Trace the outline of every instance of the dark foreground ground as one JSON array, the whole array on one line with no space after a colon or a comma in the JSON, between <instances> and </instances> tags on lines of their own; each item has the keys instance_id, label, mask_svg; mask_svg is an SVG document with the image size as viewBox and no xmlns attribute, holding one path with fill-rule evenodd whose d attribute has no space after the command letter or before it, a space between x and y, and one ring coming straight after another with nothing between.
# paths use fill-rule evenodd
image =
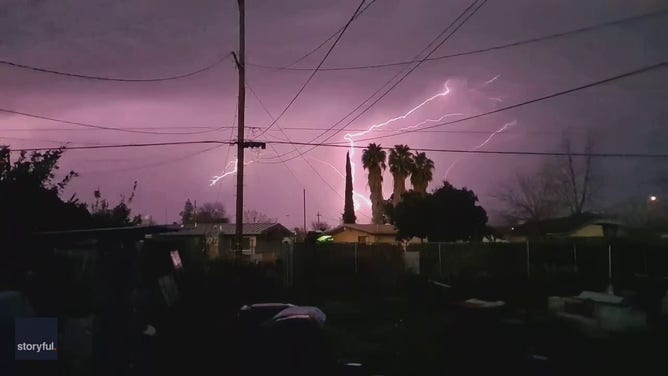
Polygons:
<instances>
[{"instance_id":1,"label":"dark foreground ground","mask_svg":"<svg viewBox=\"0 0 668 376\"><path fill-rule=\"evenodd\" d=\"M152 322L157 327L157 335L140 340L129 338L119 345L132 349L127 356L133 367L123 367L118 370L101 370L82 354L59 363L59 372L43 374L80 375L100 374L139 375L245 375L254 366L264 366L264 374L282 374L275 366L274 350L282 344L245 343L234 316L242 304L261 302L286 302L319 307L327 314L327 322L324 332L324 344L330 355L327 362L360 362L367 368L365 375L475 375L479 374L554 375L668 374L668 330L658 325L649 333L591 339L573 326L551 319L543 309L546 296L517 289L485 296L479 295L486 290L495 290L491 287L473 290L459 286L448 289L435 286L417 277L407 277L394 289L381 289L350 283L325 290L311 284L289 290L281 289L277 280L251 273L243 276L223 271L207 278L195 277L187 283L180 303ZM457 303L471 297L502 299L507 303L503 309L483 311L459 307ZM307 346L301 356L310 357L314 346Z\"/></svg>"},{"instance_id":2,"label":"dark foreground ground","mask_svg":"<svg viewBox=\"0 0 668 376\"><path fill-rule=\"evenodd\" d=\"M249 362L271 362L268 350L260 346L242 349L233 317L241 302L279 301L320 307L328 315L324 341L332 355L332 361L363 363L368 369L367 375L464 375L498 373L518 375L668 374L668 358L664 355L668 344L668 331L657 326L651 333L590 339L573 326L550 318L540 304L528 304L522 299L509 298L504 309L482 312L458 307L456 302L472 297L465 289L443 289L412 277L390 292L364 289L332 292L308 290L285 292L267 287L253 296L232 293L215 298L205 294L199 302L192 305L196 310L184 310L180 319L182 323L174 333L159 338L160 348L156 360L160 372L187 372L191 374L204 374L211 370L218 370L222 374L242 374ZM532 301L541 301L544 297L537 296Z\"/></svg>"}]
</instances>

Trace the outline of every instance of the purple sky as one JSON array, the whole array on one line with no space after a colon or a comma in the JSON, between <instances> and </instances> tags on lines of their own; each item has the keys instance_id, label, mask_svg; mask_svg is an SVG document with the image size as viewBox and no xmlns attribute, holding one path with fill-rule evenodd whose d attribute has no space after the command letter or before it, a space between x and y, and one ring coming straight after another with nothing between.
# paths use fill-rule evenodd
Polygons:
<instances>
[{"instance_id":1,"label":"purple sky","mask_svg":"<svg viewBox=\"0 0 668 376\"><path fill-rule=\"evenodd\" d=\"M192 0L5 0L0 3L0 60L83 74L140 78L174 75L195 70L236 49L237 33L236 1ZM447 80L450 94L433 101L404 120L384 128L395 129L451 113L472 115L661 62L668 58L668 15L554 40L424 64L349 128L359 130L401 115L443 89ZM473 149L506 123L515 124L494 137L484 150L558 151L561 136L565 131L576 140L589 130L596 134L596 152L668 152L667 109L668 73L665 69L522 108L440 129L490 133L419 133L378 140L385 147L404 142L413 148ZM0 107L44 116L122 128L157 127L166 132L202 131L170 127L216 127L233 125L237 82L234 66L230 59L213 69L186 79L154 83L104 82L57 76L0 65ZM222 172L228 152L226 145L204 152L211 144L133 149L68 151L61 165L81 174L67 190L88 202L97 186L113 201L139 180L134 210L162 222L176 220L186 198L202 202L219 200L234 213L234 176L229 177L210 187L209 178ZM659 10L663 1L635 0L548 1L490 1L433 55L470 50L568 30ZM274 152L270 147L261 154L247 151L247 161L256 161L247 167L245 206L265 213L292 227L302 223L302 188L306 188L309 223L318 211L328 223L336 223L342 211L344 181L325 161L344 171L345 149L319 148L305 155L326 181L339 192L332 191L300 157L285 164L268 164ZM374 64L410 59L427 45L470 2L430 0L379 0L352 24L324 66ZM247 6L247 62L282 66L303 55L344 24L360 2L351 0L248 1ZM384 69L319 73L277 125L289 128L328 128L403 67ZM59 140L79 144L95 144L230 139L230 128L196 135L154 135L94 130L0 112L0 142L16 148L57 146ZM439 154L429 153L436 165L434 186L441 182L450 163L461 157L447 177L456 186L466 186L474 190L491 213L498 205L491 196L516 172L534 168L542 161L537 157ZM668 173L662 160L599 160L596 167L602 183L600 206L632 196L667 191L655 181ZM248 66L247 81L275 117L281 111L310 72L275 71ZM247 126L265 127L272 121L249 91L247 98ZM368 197L369 193L357 153L356 191ZM287 129L291 141L308 141L321 132ZM303 68L316 65L326 48L300 63ZM360 222L369 222L370 209L363 204L358 216ZM283 139L283 135L274 126L265 139ZM391 174L385 173L385 197L391 193ZM277 145L278 153L294 152L293 146ZM343 142L343 131L329 141ZM364 137L389 134L384 130Z\"/></svg>"}]
</instances>

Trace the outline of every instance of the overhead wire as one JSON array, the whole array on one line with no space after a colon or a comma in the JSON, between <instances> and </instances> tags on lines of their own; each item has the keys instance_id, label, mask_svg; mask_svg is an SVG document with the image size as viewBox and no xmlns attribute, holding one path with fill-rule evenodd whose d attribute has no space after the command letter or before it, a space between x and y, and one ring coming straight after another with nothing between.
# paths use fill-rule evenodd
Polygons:
<instances>
[{"instance_id":1,"label":"overhead wire","mask_svg":"<svg viewBox=\"0 0 668 376\"><path fill-rule=\"evenodd\" d=\"M342 199L344 198L320 173L306 158L303 158L304 161L311 170L335 193ZM254 90L246 82L246 85L251 93L255 98L268 116L273 120L275 119L274 117ZM287 142L291 142L289 138L282 129L279 125L277 125L279 129L287 139ZM269 145L275 153L278 154L277 150L273 146L270 142ZM286 163L284 162L282 163L290 170ZM294 174L292 175L296 178Z\"/></svg>"},{"instance_id":2,"label":"overhead wire","mask_svg":"<svg viewBox=\"0 0 668 376\"><path fill-rule=\"evenodd\" d=\"M661 62L593 82L521 102L494 110L481 113L452 121L432 125L424 128L431 129L495 114L551 99L626 78L665 68L668 62ZM104 145L75 145L64 148L68 150L86 150L118 148L165 146L200 144L232 144L232 141L208 140L169 142ZM566 155L562 153L511 151L496 151L440 149L420 148L418 150L464 153L486 153L530 155ZM346 148L351 146L344 143L337 143L331 144L289 141L274 141L270 140L266 143L281 144L290 144L321 147L329 147ZM611 153L603 154L592 153L594 154L580 154L578 155L607 156L622 156L655 157L665 158L668 154ZM14 152L21 152L53 150L55 148L22 148L10 150ZM423 129L404 130L400 134L416 133L422 131ZM373 140L396 135L377 136L359 141ZM359 145L355 148L364 148Z\"/></svg>"},{"instance_id":3,"label":"overhead wire","mask_svg":"<svg viewBox=\"0 0 668 376\"><path fill-rule=\"evenodd\" d=\"M407 77L412 73L430 56L454 35L488 0L483 0L479 3L475 0L466 8L433 39L417 56L422 55L425 51L429 51L426 56L421 59L412 67L405 72L400 71L369 97L354 109L338 121L310 141L312 143L332 130L374 97L388 85L394 81L396 77L401 76L399 79L369 105L329 136L324 138L321 142L326 142L371 109L375 105L378 103L403 81ZM452 30L442 40L429 50L429 48L448 32L451 28ZM310 152L313 148L305 150L304 154ZM292 156L288 161L297 157ZM462 18L464 20L459 22ZM479 4L476 8L476 4Z\"/></svg>"},{"instance_id":4,"label":"overhead wire","mask_svg":"<svg viewBox=\"0 0 668 376\"><path fill-rule=\"evenodd\" d=\"M544 41L587 32L619 25L664 15L668 12L665 8L662 10L624 18L570 30L517 41L483 48L465 51L427 58L425 62L446 60L452 58L483 53L486 52L520 46ZM318 71L336 71L376 69L399 66L409 65L421 61L416 59L411 60L385 63L363 65L332 67L321 67ZM296 71L310 71L315 68L303 68L282 67L251 63L246 64L250 66L267 69L276 69Z\"/></svg>"},{"instance_id":5,"label":"overhead wire","mask_svg":"<svg viewBox=\"0 0 668 376\"><path fill-rule=\"evenodd\" d=\"M366 1L367 0L362 0L357 8L351 17L345 25L324 56L316 67L312 72L304 83L293 97L279 114L258 136L259 137L265 133L275 125L278 121L288 110L295 102L308 85L318 72L318 68L323 65L326 60L337 45L340 40L352 22L359 11Z\"/></svg>"},{"instance_id":6,"label":"overhead wire","mask_svg":"<svg viewBox=\"0 0 668 376\"><path fill-rule=\"evenodd\" d=\"M337 35L343 31L345 26L342 26L336 31L323 41L320 44L289 64L282 66L268 67L269 69L278 70L286 70L302 61L310 56L322 48L326 44L331 40L335 38ZM377 0L372 0L366 5L358 12L352 18L355 19L362 15L369 7L374 4ZM248 65L257 66L259 65L254 64L246 63ZM311 71L315 68L307 68Z\"/></svg>"},{"instance_id":7,"label":"overhead wire","mask_svg":"<svg viewBox=\"0 0 668 376\"><path fill-rule=\"evenodd\" d=\"M196 70L183 74L161 77L138 79L102 76L81 74L61 71L38 67L5 60L0 60L0 65L4 65L17 68L56 75L84 79L103 81L128 82L133 82L138 83L145 82L160 82L181 79L194 76L209 70L215 67L232 56L228 53L219 58L211 64Z\"/></svg>"},{"instance_id":8,"label":"overhead wire","mask_svg":"<svg viewBox=\"0 0 668 376\"><path fill-rule=\"evenodd\" d=\"M213 132L227 128L225 127L218 127L202 131L184 132L169 132L147 131L130 128L123 128L106 126L61 119L14 110L4 108L0 108L0 112L3 112L37 119L50 121L59 123L79 126L92 129L132 133L158 135L186 135L201 134Z\"/></svg>"},{"instance_id":9,"label":"overhead wire","mask_svg":"<svg viewBox=\"0 0 668 376\"><path fill-rule=\"evenodd\" d=\"M473 154L519 155L532 156L586 156L604 158L657 158L661 159L668 158L668 154L664 153L620 153L622 152L610 153L552 152L532 151L496 150L447 149L437 148L415 147L415 150L430 152L450 153ZM214 140L201 140L197 141L170 142L152 143L117 144L101 145L89 145L91 146L78 145L61 148L66 151L73 150L125 149L130 148L155 147L188 145L207 144L232 144L229 142ZM54 148L21 148L17 149L11 149L10 152L36 152L54 150ZM279 144L314 145L306 142L268 141L266 143ZM336 144L327 143L318 145L319 147L342 148L350 148L350 145ZM356 145L352 148L360 149L364 149L365 146Z\"/></svg>"}]
</instances>

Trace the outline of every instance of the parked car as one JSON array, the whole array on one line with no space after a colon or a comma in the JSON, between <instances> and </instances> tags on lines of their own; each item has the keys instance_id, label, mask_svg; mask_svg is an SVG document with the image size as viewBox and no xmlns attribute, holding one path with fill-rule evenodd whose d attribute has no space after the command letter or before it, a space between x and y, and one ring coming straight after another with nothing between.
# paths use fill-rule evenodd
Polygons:
<instances>
[{"instance_id":1,"label":"parked car","mask_svg":"<svg viewBox=\"0 0 668 376\"><path fill-rule=\"evenodd\" d=\"M285 374L296 375L362 375L363 364L353 362L340 363L335 360L326 344L323 331L327 316L318 307L300 306L287 303L261 303L240 307L238 318L242 333L241 347L242 347L239 372L245 375L281 375Z\"/></svg>"}]
</instances>

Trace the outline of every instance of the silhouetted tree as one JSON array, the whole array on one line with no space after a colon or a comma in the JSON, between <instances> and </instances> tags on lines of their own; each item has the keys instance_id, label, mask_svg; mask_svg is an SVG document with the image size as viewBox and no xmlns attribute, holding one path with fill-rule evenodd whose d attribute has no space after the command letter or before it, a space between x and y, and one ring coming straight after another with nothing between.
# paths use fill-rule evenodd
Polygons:
<instances>
[{"instance_id":1,"label":"silhouetted tree","mask_svg":"<svg viewBox=\"0 0 668 376\"><path fill-rule=\"evenodd\" d=\"M66 186L76 174L71 171L59 180L55 178L63 148L42 152L34 152L30 154L22 152L12 161L10 147L0 146L0 261L0 288L11 280L16 280L26 267L33 268L33 266L26 266L31 257L29 243L34 232L74 229L90 227L91 218L85 204L81 203L73 196L67 201L62 200L60 196ZM42 261L43 266L49 261ZM46 265L47 268L54 265Z\"/></svg>"},{"instance_id":2,"label":"silhouetted tree","mask_svg":"<svg viewBox=\"0 0 668 376\"><path fill-rule=\"evenodd\" d=\"M184 207L183 211L179 213L181 217L181 222L183 225L192 224L194 221L194 215L195 211L194 206L190 200L191 199L187 199L184 205Z\"/></svg>"},{"instance_id":3,"label":"silhouetted tree","mask_svg":"<svg viewBox=\"0 0 668 376\"><path fill-rule=\"evenodd\" d=\"M311 223L311 228L315 231L326 231L330 229L331 227L328 223L320 221L314 221L312 222Z\"/></svg>"},{"instance_id":4,"label":"silhouetted tree","mask_svg":"<svg viewBox=\"0 0 668 376\"><path fill-rule=\"evenodd\" d=\"M393 204L396 206L402 199L402 195L406 192L405 181L414 169L414 163L413 156L410 152L410 148L406 145L395 145L395 147L390 150L388 161L389 167L393 177Z\"/></svg>"},{"instance_id":5,"label":"silhouetted tree","mask_svg":"<svg viewBox=\"0 0 668 376\"><path fill-rule=\"evenodd\" d=\"M414 190L422 195L426 195L428 185L433 179L433 171L435 167L433 160L429 159L424 152L416 152L413 156L413 169L411 172L410 180Z\"/></svg>"},{"instance_id":6,"label":"silhouetted tree","mask_svg":"<svg viewBox=\"0 0 668 376\"><path fill-rule=\"evenodd\" d=\"M346 164L345 197L343 219L343 223L348 224L354 224L356 220L353 197L353 186L352 171L349 153L346 153Z\"/></svg>"},{"instance_id":7,"label":"silhouetted tree","mask_svg":"<svg viewBox=\"0 0 668 376\"><path fill-rule=\"evenodd\" d=\"M118 204L112 207L107 200L103 198L99 188L94 191L95 202L91 205L90 209L92 221L94 227L116 227L133 226L141 224L142 220L141 215L131 216L131 210L130 205L134 198L137 186L137 181L135 181L130 194L127 198L122 194Z\"/></svg>"},{"instance_id":8,"label":"silhouetted tree","mask_svg":"<svg viewBox=\"0 0 668 376\"><path fill-rule=\"evenodd\" d=\"M362 156L362 162L363 166L368 172L368 184L371 192L370 197L372 208L372 223L377 224L384 224L383 207L383 199L382 186L383 178L382 173L386 168L386 153L379 144L371 143L364 149Z\"/></svg>"},{"instance_id":9,"label":"silhouetted tree","mask_svg":"<svg viewBox=\"0 0 668 376\"><path fill-rule=\"evenodd\" d=\"M396 226L399 232L398 238L404 240L416 237L423 239L427 237L429 241L480 241L487 233L487 215L484 209L477 205L478 199L474 192L465 188L458 189L453 187L450 183L444 182L443 186L439 188L432 193L424 195L419 192L408 192L403 195L403 200L388 212L390 222Z\"/></svg>"},{"instance_id":10,"label":"silhouetted tree","mask_svg":"<svg viewBox=\"0 0 668 376\"><path fill-rule=\"evenodd\" d=\"M210 203L206 203L196 209L194 217L195 222L200 223L228 223L230 222L226 215L226 211L222 203L216 202L212 202Z\"/></svg>"},{"instance_id":11,"label":"silhouetted tree","mask_svg":"<svg viewBox=\"0 0 668 376\"><path fill-rule=\"evenodd\" d=\"M244 210L244 223L277 223L277 218L272 218L263 213L259 212L255 210Z\"/></svg>"}]
</instances>

